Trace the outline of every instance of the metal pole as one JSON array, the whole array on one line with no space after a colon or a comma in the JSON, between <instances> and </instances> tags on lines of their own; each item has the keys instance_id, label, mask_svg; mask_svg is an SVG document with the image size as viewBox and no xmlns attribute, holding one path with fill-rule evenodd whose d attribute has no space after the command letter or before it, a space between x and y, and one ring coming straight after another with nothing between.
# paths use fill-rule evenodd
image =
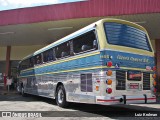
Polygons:
<instances>
[{"instance_id":1,"label":"metal pole","mask_svg":"<svg viewBox=\"0 0 160 120\"><path fill-rule=\"evenodd\" d=\"M11 85L8 85L8 93L10 88L9 86Z\"/></svg>"}]
</instances>

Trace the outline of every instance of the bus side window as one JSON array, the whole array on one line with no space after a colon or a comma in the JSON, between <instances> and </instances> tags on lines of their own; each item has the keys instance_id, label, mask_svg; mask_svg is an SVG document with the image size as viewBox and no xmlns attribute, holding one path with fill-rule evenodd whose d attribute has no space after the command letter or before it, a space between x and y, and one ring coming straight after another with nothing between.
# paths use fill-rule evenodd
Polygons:
<instances>
[{"instance_id":1,"label":"bus side window","mask_svg":"<svg viewBox=\"0 0 160 120\"><path fill-rule=\"evenodd\" d=\"M23 70L29 68L29 59L27 59L23 61L22 62L20 65L20 69Z\"/></svg>"},{"instance_id":2,"label":"bus side window","mask_svg":"<svg viewBox=\"0 0 160 120\"><path fill-rule=\"evenodd\" d=\"M35 65L41 64L42 63L42 59L41 54L39 54L35 56Z\"/></svg>"},{"instance_id":3,"label":"bus side window","mask_svg":"<svg viewBox=\"0 0 160 120\"><path fill-rule=\"evenodd\" d=\"M68 53L66 52L62 52L61 55L61 57L64 57L68 55Z\"/></svg>"},{"instance_id":4,"label":"bus side window","mask_svg":"<svg viewBox=\"0 0 160 120\"><path fill-rule=\"evenodd\" d=\"M43 62L45 62L54 61L55 59L54 49L50 49L44 52L43 53Z\"/></svg>"},{"instance_id":5,"label":"bus side window","mask_svg":"<svg viewBox=\"0 0 160 120\"><path fill-rule=\"evenodd\" d=\"M76 55L75 54L73 50L73 40L71 40L70 43L70 55L72 56Z\"/></svg>"},{"instance_id":6,"label":"bus side window","mask_svg":"<svg viewBox=\"0 0 160 120\"><path fill-rule=\"evenodd\" d=\"M34 57L32 57L30 58L29 67L33 67L34 65Z\"/></svg>"},{"instance_id":7,"label":"bus side window","mask_svg":"<svg viewBox=\"0 0 160 120\"><path fill-rule=\"evenodd\" d=\"M81 50L84 51L91 49L91 46L86 45L82 45L82 46Z\"/></svg>"},{"instance_id":8,"label":"bus side window","mask_svg":"<svg viewBox=\"0 0 160 120\"><path fill-rule=\"evenodd\" d=\"M70 55L70 42L66 42L62 44L57 46L55 50L56 54L56 58L58 58L69 57Z\"/></svg>"},{"instance_id":9,"label":"bus side window","mask_svg":"<svg viewBox=\"0 0 160 120\"><path fill-rule=\"evenodd\" d=\"M73 49L74 53L79 53L84 52L90 50L95 50L95 47L97 50L97 42L96 38L95 33L94 31L90 31L90 32L84 34L78 37L73 39Z\"/></svg>"}]
</instances>

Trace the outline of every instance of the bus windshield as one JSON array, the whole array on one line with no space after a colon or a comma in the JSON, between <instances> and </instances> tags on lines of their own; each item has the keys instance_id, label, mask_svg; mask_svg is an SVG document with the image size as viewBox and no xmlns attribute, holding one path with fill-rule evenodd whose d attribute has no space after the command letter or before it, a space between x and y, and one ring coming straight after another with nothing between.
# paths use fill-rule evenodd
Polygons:
<instances>
[{"instance_id":1,"label":"bus windshield","mask_svg":"<svg viewBox=\"0 0 160 120\"><path fill-rule=\"evenodd\" d=\"M152 50L149 43L148 38L145 32L139 29L126 24L117 23L113 22L105 22L104 25L107 41L110 44L121 46L129 47L134 48L150 51L152 51Z\"/></svg>"}]
</instances>

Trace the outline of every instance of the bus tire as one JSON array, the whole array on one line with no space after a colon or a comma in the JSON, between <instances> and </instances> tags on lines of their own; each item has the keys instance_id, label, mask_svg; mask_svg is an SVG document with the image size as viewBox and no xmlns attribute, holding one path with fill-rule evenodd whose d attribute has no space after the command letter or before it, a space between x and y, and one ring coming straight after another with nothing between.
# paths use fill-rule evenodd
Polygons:
<instances>
[{"instance_id":1,"label":"bus tire","mask_svg":"<svg viewBox=\"0 0 160 120\"><path fill-rule=\"evenodd\" d=\"M56 101L57 105L63 108L67 107L68 106L68 102L66 100L66 94L65 89L63 85L59 85L56 91Z\"/></svg>"}]
</instances>

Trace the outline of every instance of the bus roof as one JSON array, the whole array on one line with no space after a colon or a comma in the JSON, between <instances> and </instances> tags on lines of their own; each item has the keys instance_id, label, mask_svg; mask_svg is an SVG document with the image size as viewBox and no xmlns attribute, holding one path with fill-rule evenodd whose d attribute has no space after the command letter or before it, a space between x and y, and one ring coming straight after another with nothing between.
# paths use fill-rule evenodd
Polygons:
<instances>
[{"instance_id":1,"label":"bus roof","mask_svg":"<svg viewBox=\"0 0 160 120\"><path fill-rule=\"evenodd\" d=\"M22 59L23 60L24 60L31 57L41 53L50 49L60 44L70 40L84 33L84 32L88 32L89 31L95 27L95 24L99 21L96 22L91 24L86 27L83 28L75 32L60 39L42 48L34 52L34 53L27 56Z\"/></svg>"}]
</instances>

